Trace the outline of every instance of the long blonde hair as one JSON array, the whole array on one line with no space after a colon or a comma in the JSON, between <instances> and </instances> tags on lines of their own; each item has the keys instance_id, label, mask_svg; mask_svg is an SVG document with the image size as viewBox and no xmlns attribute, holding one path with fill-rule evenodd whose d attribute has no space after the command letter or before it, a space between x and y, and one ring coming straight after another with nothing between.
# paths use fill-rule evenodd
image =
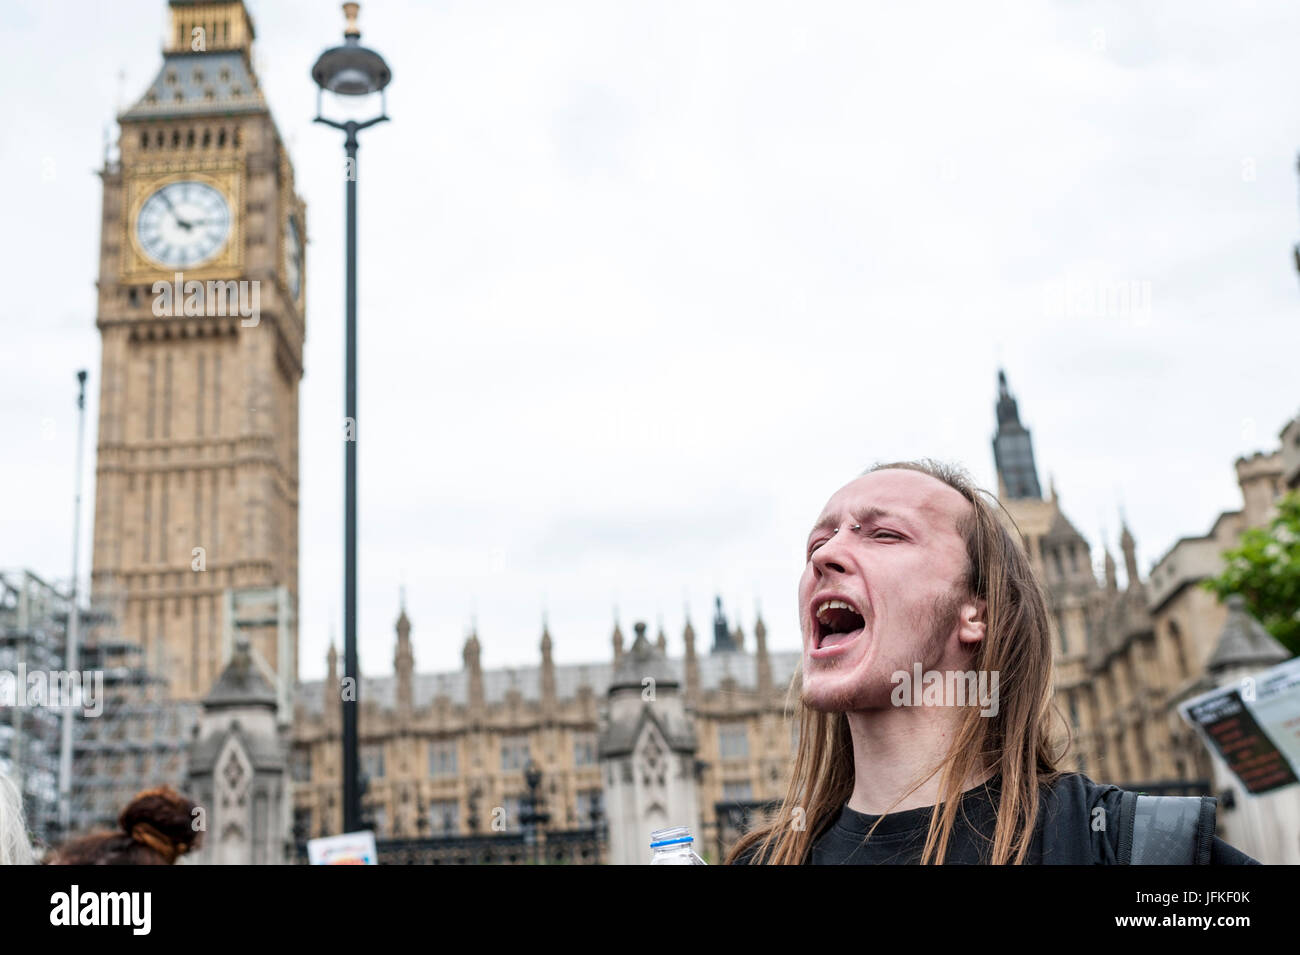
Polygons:
<instances>
[{"instance_id":1,"label":"long blonde hair","mask_svg":"<svg viewBox=\"0 0 1300 955\"><path fill-rule=\"evenodd\" d=\"M947 853L965 781L995 770L1002 776L991 863L1024 864L1039 815L1039 786L1052 784L1061 774L1059 763L1068 749L1068 727L1054 706L1052 653L1046 601L1023 545L998 519L996 497L976 487L962 469L926 459L875 465L864 474L889 468L919 471L944 482L967 498L972 510L957 524L968 550L966 593L986 601L986 633L973 653L974 670L999 673L1000 701L996 716L981 716L979 707L966 707L940 772L940 810L933 814L922 853L921 864L941 864ZM815 839L833 823L852 794L855 782L853 745L846 713L815 711L797 703L800 732L792 771L783 801L774 814L741 837L726 858L729 864L752 850L758 862L768 864L808 864ZM1065 747L1055 753L1050 730L1054 714L1067 733ZM927 781L925 776L891 805L891 809ZM798 670L790 685L789 697L797 700Z\"/></svg>"}]
</instances>

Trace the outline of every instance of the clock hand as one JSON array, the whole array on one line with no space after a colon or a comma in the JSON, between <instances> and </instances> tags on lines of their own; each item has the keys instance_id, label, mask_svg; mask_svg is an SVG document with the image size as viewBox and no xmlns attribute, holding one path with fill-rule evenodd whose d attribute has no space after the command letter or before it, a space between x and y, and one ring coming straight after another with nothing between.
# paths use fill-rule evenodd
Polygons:
<instances>
[{"instance_id":1,"label":"clock hand","mask_svg":"<svg viewBox=\"0 0 1300 955\"><path fill-rule=\"evenodd\" d=\"M172 203L166 191L162 191L158 194L168 209L176 220L178 225L187 231L191 230L191 223L181 219L180 215Z\"/></svg>"},{"instance_id":2,"label":"clock hand","mask_svg":"<svg viewBox=\"0 0 1300 955\"><path fill-rule=\"evenodd\" d=\"M165 192L159 192L159 195L174 219L178 226L181 226L183 230L190 231L191 222L186 222L172 204L172 198Z\"/></svg>"}]
</instances>

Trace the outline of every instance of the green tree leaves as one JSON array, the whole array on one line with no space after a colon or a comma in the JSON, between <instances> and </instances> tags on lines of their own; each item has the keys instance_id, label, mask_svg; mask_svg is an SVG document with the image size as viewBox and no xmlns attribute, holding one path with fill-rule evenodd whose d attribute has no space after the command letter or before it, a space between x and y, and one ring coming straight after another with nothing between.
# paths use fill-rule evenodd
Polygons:
<instances>
[{"instance_id":1,"label":"green tree leaves","mask_svg":"<svg viewBox=\"0 0 1300 955\"><path fill-rule=\"evenodd\" d=\"M1252 528L1245 531L1237 547L1224 552L1225 569L1218 577L1207 579L1201 585L1216 594L1221 601L1233 594L1242 594L1248 611L1294 656L1300 653L1300 492L1291 492L1278 501L1278 513L1267 528Z\"/></svg>"}]
</instances>

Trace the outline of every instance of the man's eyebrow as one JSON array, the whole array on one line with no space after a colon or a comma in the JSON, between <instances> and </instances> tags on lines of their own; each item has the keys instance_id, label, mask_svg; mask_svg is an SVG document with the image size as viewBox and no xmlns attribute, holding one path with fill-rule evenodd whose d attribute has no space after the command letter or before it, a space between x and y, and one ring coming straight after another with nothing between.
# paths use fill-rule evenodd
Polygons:
<instances>
[{"instance_id":1,"label":"man's eyebrow","mask_svg":"<svg viewBox=\"0 0 1300 955\"><path fill-rule=\"evenodd\" d=\"M851 512L851 516L854 522L861 524L871 523L880 519L903 519L901 515L896 514L877 506L868 506L856 509ZM838 519L833 516L827 516L820 519L810 532L809 537L821 530L832 529L838 525Z\"/></svg>"}]
</instances>

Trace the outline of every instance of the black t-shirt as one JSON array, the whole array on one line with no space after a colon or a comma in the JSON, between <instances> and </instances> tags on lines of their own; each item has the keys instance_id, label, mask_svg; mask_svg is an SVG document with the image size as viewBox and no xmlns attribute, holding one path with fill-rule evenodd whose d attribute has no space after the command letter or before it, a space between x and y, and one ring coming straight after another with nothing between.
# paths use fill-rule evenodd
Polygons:
<instances>
[{"instance_id":1,"label":"black t-shirt","mask_svg":"<svg viewBox=\"0 0 1300 955\"><path fill-rule=\"evenodd\" d=\"M933 807L924 807L885 814L868 841L863 841L880 816L864 814L845 805L835 821L813 843L811 864L825 865L919 864L924 847ZM1101 806L1109 818L1118 819L1120 788L1095 784L1080 774L1068 774L1058 792L1070 791L1070 798L1040 802L1039 818L1026 862L1043 865L1043 835L1044 821L1062 806L1079 819L1062 831L1078 834L1079 845L1058 847L1051 862L1081 864L1116 864L1119 857L1119 826L1111 825L1099 830L1089 824L1091 807ZM1000 779L996 777L964 793L950 838L945 865L986 865L991 857ZM1210 864L1259 864L1253 859L1216 837L1212 846ZM748 864L756 854L752 851L736 864Z\"/></svg>"}]
</instances>

